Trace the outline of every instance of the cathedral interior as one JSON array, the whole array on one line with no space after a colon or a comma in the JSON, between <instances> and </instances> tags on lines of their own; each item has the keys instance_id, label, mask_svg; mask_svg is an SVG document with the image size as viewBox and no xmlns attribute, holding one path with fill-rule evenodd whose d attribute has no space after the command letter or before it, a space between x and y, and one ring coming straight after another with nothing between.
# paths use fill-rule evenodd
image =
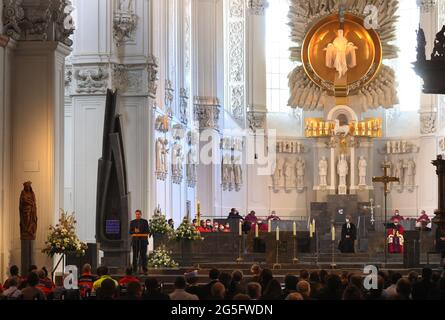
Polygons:
<instances>
[{"instance_id":1,"label":"cathedral interior","mask_svg":"<svg viewBox=\"0 0 445 320\"><path fill-rule=\"evenodd\" d=\"M179 265L207 268L224 263L264 263L270 266L319 267L347 266L354 269L370 263L402 269L441 265L441 256L435 247L438 234L445 233L444 168L441 157L445 152L445 1L297 0L0 0L0 280L4 280L12 264L56 267L58 256L44 254L49 234L64 213L75 213L77 238L88 246L87 256L97 265L106 264L119 273L130 264L131 250L128 224L138 209L148 222L161 215L177 227L194 220L198 227L208 219L215 229L187 248L180 242L169 242L164 235L149 237L148 255L161 244L168 246ZM356 229L353 245L344 251L338 242L344 237L342 226L352 223ZM233 208L246 220L227 219ZM244 227L251 210L256 213L253 223Z\"/></svg>"}]
</instances>

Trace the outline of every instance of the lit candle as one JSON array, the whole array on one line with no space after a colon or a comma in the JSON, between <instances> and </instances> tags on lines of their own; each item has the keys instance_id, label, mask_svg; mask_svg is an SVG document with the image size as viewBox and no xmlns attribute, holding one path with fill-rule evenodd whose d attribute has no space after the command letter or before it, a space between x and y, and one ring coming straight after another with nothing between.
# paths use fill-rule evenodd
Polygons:
<instances>
[{"instance_id":1,"label":"lit candle","mask_svg":"<svg viewBox=\"0 0 445 320\"><path fill-rule=\"evenodd\" d=\"M297 230L297 226L295 220L293 223L293 236L296 237Z\"/></svg>"},{"instance_id":2,"label":"lit candle","mask_svg":"<svg viewBox=\"0 0 445 320\"><path fill-rule=\"evenodd\" d=\"M240 219L239 224L239 236L242 236L242 223Z\"/></svg>"},{"instance_id":3,"label":"lit candle","mask_svg":"<svg viewBox=\"0 0 445 320\"><path fill-rule=\"evenodd\" d=\"M336 226L332 225L332 230L331 228L332 236L332 241L335 241L336 236L335 235L336 230L335 232L335 227Z\"/></svg>"},{"instance_id":4,"label":"lit candle","mask_svg":"<svg viewBox=\"0 0 445 320\"><path fill-rule=\"evenodd\" d=\"M255 237L258 238L259 236L259 229L258 224L255 224Z\"/></svg>"},{"instance_id":5,"label":"lit candle","mask_svg":"<svg viewBox=\"0 0 445 320\"><path fill-rule=\"evenodd\" d=\"M200 201L197 201L197 226L200 226L201 220L201 212L200 210L201 206Z\"/></svg>"},{"instance_id":6,"label":"lit candle","mask_svg":"<svg viewBox=\"0 0 445 320\"><path fill-rule=\"evenodd\" d=\"M276 229L276 240L279 241L280 239L280 238L279 234L280 230L278 226Z\"/></svg>"},{"instance_id":7,"label":"lit candle","mask_svg":"<svg viewBox=\"0 0 445 320\"><path fill-rule=\"evenodd\" d=\"M313 236L313 226L312 222L310 222L309 229L310 234L310 238L314 237Z\"/></svg>"},{"instance_id":8,"label":"lit candle","mask_svg":"<svg viewBox=\"0 0 445 320\"><path fill-rule=\"evenodd\" d=\"M268 232L271 232L272 222L271 220L268 220Z\"/></svg>"}]
</instances>

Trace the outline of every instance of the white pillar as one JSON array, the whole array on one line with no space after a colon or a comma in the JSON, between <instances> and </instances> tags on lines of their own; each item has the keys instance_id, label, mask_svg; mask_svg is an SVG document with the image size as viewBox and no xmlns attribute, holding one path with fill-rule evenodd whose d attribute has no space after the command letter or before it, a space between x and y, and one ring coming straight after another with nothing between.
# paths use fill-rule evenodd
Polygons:
<instances>
[{"instance_id":1,"label":"white pillar","mask_svg":"<svg viewBox=\"0 0 445 320\"><path fill-rule=\"evenodd\" d=\"M258 124L263 125L259 129L265 128L266 124L264 120L259 123L254 120L260 117L265 119L267 111L266 69L266 49L265 42L266 26L265 11L268 5L267 0L261 0L257 1L247 1L247 52L248 54L247 59L248 63L247 67L248 71L247 86L248 119L249 127L257 128Z\"/></svg>"},{"instance_id":2,"label":"white pillar","mask_svg":"<svg viewBox=\"0 0 445 320\"><path fill-rule=\"evenodd\" d=\"M330 184L329 191L330 189L330 194L336 194L336 188L337 190L336 183L336 172L337 172L336 168L335 149L336 148L330 148Z\"/></svg>"},{"instance_id":3,"label":"white pillar","mask_svg":"<svg viewBox=\"0 0 445 320\"><path fill-rule=\"evenodd\" d=\"M200 161L198 168L197 198L201 202L203 215L221 215L221 205L221 171L220 160L218 156L219 150L219 129L221 125L220 116L221 110L220 101L224 101L223 70L223 29L223 1L195 0L192 3L192 41L193 55L192 62L194 66L192 76L192 82L195 110L199 128L206 131L209 136L213 136L214 140L212 151L216 163L205 164ZM200 149L204 144L200 143Z\"/></svg>"},{"instance_id":4,"label":"white pillar","mask_svg":"<svg viewBox=\"0 0 445 320\"><path fill-rule=\"evenodd\" d=\"M355 176L357 163L356 162L355 151L355 147L351 146L350 149L350 194L355 194L356 186L356 180Z\"/></svg>"},{"instance_id":5,"label":"white pillar","mask_svg":"<svg viewBox=\"0 0 445 320\"><path fill-rule=\"evenodd\" d=\"M65 57L71 52L69 48L57 42L24 41L18 43L14 53L11 103L12 119L13 154L12 159L12 192L10 213L13 217L13 226L19 226L19 214L18 201L24 182L29 180L33 182L33 188L36 195L38 222L37 237L34 249L35 251L36 264L51 266L50 261L46 256L41 253L48 231L49 226L55 223L59 216L59 209L63 207L63 180L64 104L64 73ZM14 246L13 251L13 261L20 261L20 235L19 228L15 227L13 231Z\"/></svg>"}]
</instances>

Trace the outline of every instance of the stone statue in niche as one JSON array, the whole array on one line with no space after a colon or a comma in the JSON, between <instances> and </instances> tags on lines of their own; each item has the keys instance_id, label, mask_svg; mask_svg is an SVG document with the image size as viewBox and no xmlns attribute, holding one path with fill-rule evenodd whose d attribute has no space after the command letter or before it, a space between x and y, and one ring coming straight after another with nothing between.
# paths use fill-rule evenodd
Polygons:
<instances>
[{"instance_id":1,"label":"stone statue in niche","mask_svg":"<svg viewBox=\"0 0 445 320\"><path fill-rule=\"evenodd\" d=\"M23 184L24 188L23 189L20 196L19 213L20 211L20 240L36 240L37 220L37 215L36 198L31 185L33 182L28 181Z\"/></svg>"},{"instance_id":2,"label":"stone statue in niche","mask_svg":"<svg viewBox=\"0 0 445 320\"><path fill-rule=\"evenodd\" d=\"M392 149L392 153L397 153L397 141L392 141L391 143Z\"/></svg>"},{"instance_id":3,"label":"stone statue in niche","mask_svg":"<svg viewBox=\"0 0 445 320\"><path fill-rule=\"evenodd\" d=\"M399 182L394 182L395 185L402 185L403 177L403 160L400 160L396 162L394 170L394 176L397 178L399 178Z\"/></svg>"},{"instance_id":4,"label":"stone statue in niche","mask_svg":"<svg viewBox=\"0 0 445 320\"><path fill-rule=\"evenodd\" d=\"M173 145L172 154L172 176L173 182L179 184L182 182L183 176L183 159L182 146L180 143L176 143Z\"/></svg>"},{"instance_id":5,"label":"stone statue in niche","mask_svg":"<svg viewBox=\"0 0 445 320\"><path fill-rule=\"evenodd\" d=\"M237 191L240 191L241 187L243 183L242 171L242 167L240 161L240 157L237 157L232 159L233 163L234 184L236 192Z\"/></svg>"},{"instance_id":6,"label":"stone statue in niche","mask_svg":"<svg viewBox=\"0 0 445 320\"><path fill-rule=\"evenodd\" d=\"M187 180L188 186L193 189L196 185L197 179L197 164L196 157L197 159L196 150L194 147L191 147L187 155L187 163L186 170Z\"/></svg>"},{"instance_id":7,"label":"stone statue in niche","mask_svg":"<svg viewBox=\"0 0 445 320\"><path fill-rule=\"evenodd\" d=\"M359 175L359 186L361 186L362 187L368 185L366 184L367 168L367 162L364 156L361 156L358 163Z\"/></svg>"},{"instance_id":8,"label":"stone statue in niche","mask_svg":"<svg viewBox=\"0 0 445 320\"><path fill-rule=\"evenodd\" d=\"M282 159L279 159L279 160L275 162L275 169L272 175L272 185L274 190L277 191L279 186L281 185L281 181L283 174L283 167L284 163Z\"/></svg>"},{"instance_id":9,"label":"stone statue in niche","mask_svg":"<svg viewBox=\"0 0 445 320\"><path fill-rule=\"evenodd\" d=\"M168 143L167 139L162 138L158 138L156 142L156 174L158 179L161 180L165 180L166 176L168 172L167 163L167 157L169 150L167 149Z\"/></svg>"},{"instance_id":10,"label":"stone statue in niche","mask_svg":"<svg viewBox=\"0 0 445 320\"><path fill-rule=\"evenodd\" d=\"M231 158L229 154L227 154L223 156L222 170L222 182L223 190L227 190L230 189L231 183L232 170L233 170L231 163Z\"/></svg>"},{"instance_id":11,"label":"stone statue in niche","mask_svg":"<svg viewBox=\"0 0 445 320\"><path fill-rule=\"evenodd\" d=\"M408 160L407 160L405 164L404 163L405 173L405 180L404 182L405 186L409 186L410 187L415 186L415 173L416 165L413 159L412 158Z\"/></svg>"},{"instance_id":12,"label":"stone statue in niche","mask_svg":"<svg viewBox=\"0 0 445 320\"><path fill-rule=\"evenodd\" d=\"M327 187L328 183L327 185L328 166L328 162L326 158L324 156L320 159L318 167L319 171L319 179L320 179L319 183L320 187L324 188Z\"/></svg>"},{"instance_id":13,"label":"stone statue in niche","mask_svg":"<svg viewBox=\"0 0 445 320\"><path fill-rule=\"evenodd\" d=\"M305 167L305 163L304 159L300 158L298 158L296 164L296 174L297 182L296 184L298 189L304 188Z\"/></svg>"},{"instance_id":14,"label":"stone statue in niche","mask_svg":"<svg viewBox=\"0 0 445 320\"><path fill-rule=\"evenodd\" d=\"M286 159L284 163L283 169L284 177L284 182L285 190L288 191L293 187L294 187L293 166L291 161L290 159Z\"/></svg>"},{"instance_id":15,"label":"stone statue in niche","mask_svg":"<svg viewBox=\"0 0 445 320\"><path fill-rule=\"evenodd\" d=\"M340 158L337 165L337 173L339 177L339 194L342 195L347 194L347 184L346 179L348 174L349 168L348 162L347 162L345 154L341 154Z\"/></svg>"}]
</instances>

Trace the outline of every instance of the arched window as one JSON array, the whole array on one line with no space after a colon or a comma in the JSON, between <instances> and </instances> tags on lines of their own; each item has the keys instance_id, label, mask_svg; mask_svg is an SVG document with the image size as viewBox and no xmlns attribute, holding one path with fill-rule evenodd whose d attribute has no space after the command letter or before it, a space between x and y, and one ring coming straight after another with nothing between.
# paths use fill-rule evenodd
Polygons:
<instances>
[{"instance_id":1,"label":"arched window","mask_svg":"<svg viewBox=\"0 0 445 320\"><path fill-rule=\"evenodd\" d=\"M289 0L273 0L269 2L269 6L266 12L266 36L267 92L267 107L269 112L288 112L292 110L287 105L289 97L288 76L295 66L290 60L290 53L289 49L292 45L290 38L290 28L288 25Z\"/></svg>"}]
</instances>

